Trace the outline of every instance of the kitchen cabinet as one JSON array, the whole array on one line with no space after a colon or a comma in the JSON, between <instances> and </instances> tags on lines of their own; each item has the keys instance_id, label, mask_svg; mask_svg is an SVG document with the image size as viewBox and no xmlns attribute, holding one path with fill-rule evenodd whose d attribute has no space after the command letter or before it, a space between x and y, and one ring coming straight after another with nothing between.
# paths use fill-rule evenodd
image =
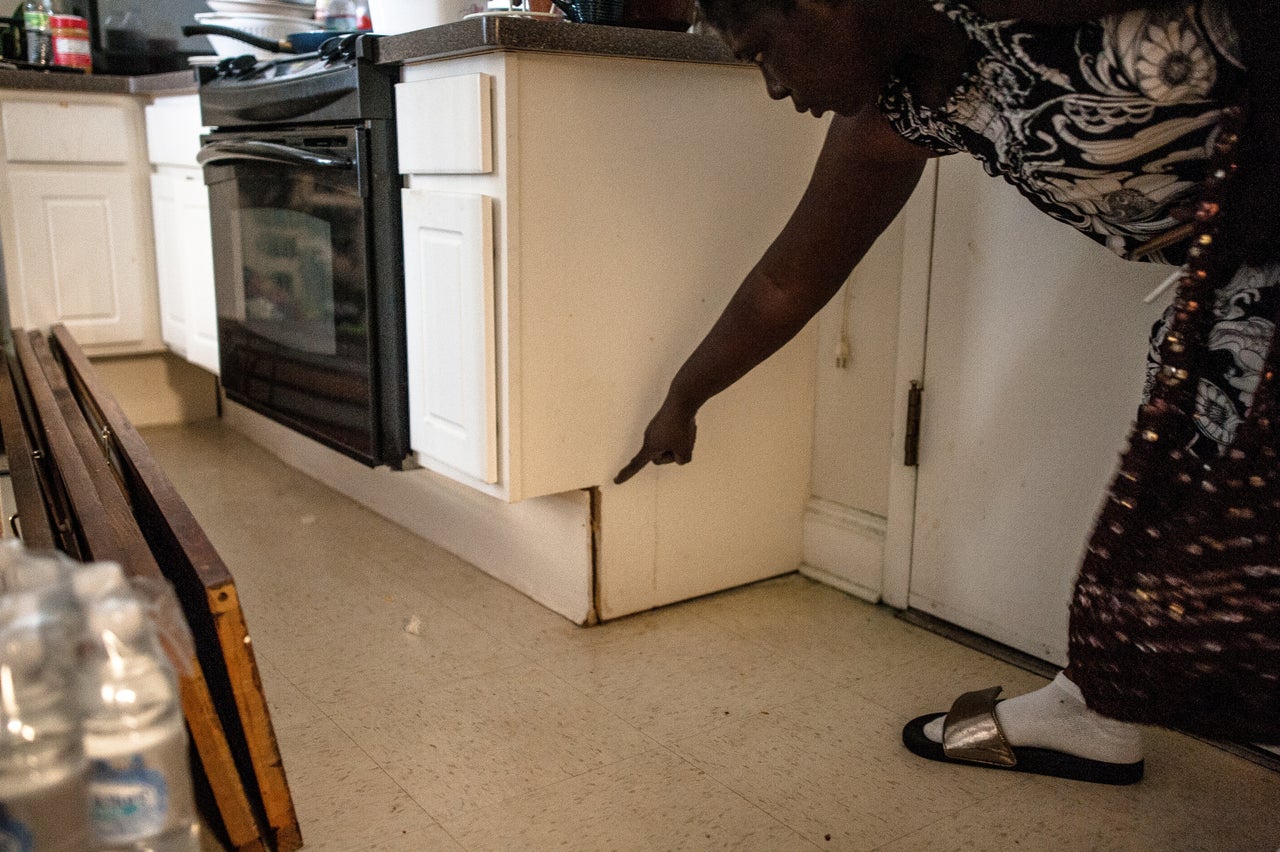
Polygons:
<instances>
[{"instance_id":1,"label":"kitchen cabinet","mask_svg":"<svg viewBox=\"0 0 1280 852\"><path fill-rule=\"evenodd\" d=\"M200 123L198 97L193 94L159 97L145 109L148 158L151 168L151 186L161 333L162 340L169 349L192 363L216 374L219 370L212 246L208 196L201 170L195 159L204 129Z\"/></svg>"},{"instance_id":2,"label":"kitchen cabinet","mask_svg":"<svg viewBox=\"0 0 1280 852\"><path fill-rule=\"evenodd\" d=\"M0 123L3 127L3 154L0 158L0 209L5 211L0 237L3 241L11 324L37 329L61 322L67 326L88 352L95 355L145 352L160 349L159 319L141 102L130 96L89 93L50 93L4 90L0 92Z\"/></svg>"},{"instance_id":3,"label":"kitchen cabinet","mask_svg":"<svg viewBox=\"0 0 1280 852\"><path fill-rule=\"evenodd\" d=\"M496 477L464 471L426 446L415 445L421 464L511 502L602 484L625 460L674 371L722 309L731 292L782 224L803 187L825 124L795 116L765 98L748 68L500 51L492 54L407 66L397 92L400 170L408 176L404 194L407 297L418 308L472 306L465 314L409 318L420 364L410 363L410 400L425 394L434 381L423 366L458 363L459 335L476 371L465 377L474 422L488 405L495 413L475 440L496 443ZM457 265L438 255L462 244L422 218L429 206L460 195L485 200L492 212L492 282L485 264L470 265L472 279L460 285ZM422 335L431 323L451 325L448 334ZM493 401L484 384L497 383Z\"/></svg>"},{"instance_id":4,"label":"kitchen cabinet","mask_svg":"<svg viewBox=\"0 0 1280 852\"><path fill-rule=\"evenodd\" d=\"M783 224L804 188L827 125L767 99L755 69L739 64L659 62L633 58L496 51L405 66L396 98L404 218L411 444L424 471L388 476L313 471L577 621L608 618L794 570L801 561L814 405L812 329L702 410L694 464L648 469L622 487L611 480L633 453L671 378Z\"/></svg>"}]
</instances>

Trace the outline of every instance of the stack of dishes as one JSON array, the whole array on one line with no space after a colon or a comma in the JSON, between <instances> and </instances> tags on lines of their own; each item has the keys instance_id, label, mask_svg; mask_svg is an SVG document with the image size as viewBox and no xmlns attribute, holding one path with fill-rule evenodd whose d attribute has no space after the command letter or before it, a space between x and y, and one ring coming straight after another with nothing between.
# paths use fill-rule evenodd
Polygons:
<instances>
[{"instance_id":1,"label":"stack of dishes","mask_svg":"<svg viewBox=\"0 0 1280 852\"><path fill-rule=\"evenodd\" d=\"M231 16L236 16L245 14L256 15L281 16L293 18L314 19L315 4L306 0L206 0L208 7L215 12Z\"/></svg>"},{"instance_id":2,"label":"stack of dishes","mask_svg":"<svg viewBox=\"0 0 1280 852\"><path fill-rule=\"evenodd\" d=\"M305 0L206 0L211 12L193 15L198 24L220 26L274 41L302 32L319 28L314 22L314 4ZM252 46L227 36L207 35L209 42L219 57L251 54L260 59L275 58L281 54Z\"/></svg>"}]
</instances>

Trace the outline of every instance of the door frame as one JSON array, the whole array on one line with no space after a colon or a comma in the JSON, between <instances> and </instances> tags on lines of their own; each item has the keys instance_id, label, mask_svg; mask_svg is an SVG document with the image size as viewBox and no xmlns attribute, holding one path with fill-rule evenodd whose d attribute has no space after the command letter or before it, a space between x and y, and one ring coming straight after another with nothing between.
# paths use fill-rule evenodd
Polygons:
<instances>
[{"instance_id":1,"label":"door frame","mask_svg":"<svg viewBox=\"0 0 1280 852\"><path fill-rule=\"evenodd\" d=\"M885 536L881 597L888 605L904 610L908 608L912 557L917 479L917 467L903 465L902 455L907 425L908 396L912 381L923 384L927 339L927 320L933 256L934 230L938 182L938 162L936 158L929 161L917 187L903 211L905 229L894 379L895 385L889 477L889 494Z\"/></svg>"}]
</instances>

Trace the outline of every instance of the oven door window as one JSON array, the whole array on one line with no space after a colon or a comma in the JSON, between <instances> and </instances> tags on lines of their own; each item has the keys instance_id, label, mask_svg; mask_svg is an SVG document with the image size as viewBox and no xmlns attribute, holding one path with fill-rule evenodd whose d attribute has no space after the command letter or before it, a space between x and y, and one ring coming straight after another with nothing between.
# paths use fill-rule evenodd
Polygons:
<instances>
[{"instance_id":1,"label":"oven door window","mask_svg":"<svg viewBox=\"0 0 1280 852\"><path fill-rule=\"evenodd\" d=\"M358 458L376 459L378 449L373 407L375 371L371 362L371 271L367 254L369 219L356 165L338 166L228 158L213 164L205 163L216 244L225 247L215 262L222 383L229 397Z\"/></svg>"},{"instance_id":2,"label":"oven door window","mask_svg":"<svg viewBox=\"0 0 1280 852\"><path fill-rule=\"evenodd\" d=\"M274 207L252 207L239 211L237 232L244 287L236 293L243 296L242 304L236 304L235 316L249 331L283 347L321 355L338 356L338 313L335 295L333 223L312 213ZM349 302L343 306L345 312L359 313ZM346 339L359 342L358 329Z\"/></svg>"}]
</instances>

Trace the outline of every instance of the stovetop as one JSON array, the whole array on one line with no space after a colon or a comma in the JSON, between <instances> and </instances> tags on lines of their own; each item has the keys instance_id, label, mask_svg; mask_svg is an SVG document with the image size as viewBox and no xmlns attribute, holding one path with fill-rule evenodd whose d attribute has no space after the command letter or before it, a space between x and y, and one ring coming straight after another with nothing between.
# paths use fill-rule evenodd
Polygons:
<instances>
[{"instance_id":1,"label":"stovetop","mask_svg":"<svg viewBox=\"0 0 1280 852\"><path fill-rule=\"evenodd\" d=\"M261 62L248 55L224 59L216 65L199 69L199 94L203 124L218 128L239 128L266 125L329 124L391 118L395 69L375 66L371 55L377 35L357 34L327 40L320 51Z\"/></svg>"}]
</instances>

